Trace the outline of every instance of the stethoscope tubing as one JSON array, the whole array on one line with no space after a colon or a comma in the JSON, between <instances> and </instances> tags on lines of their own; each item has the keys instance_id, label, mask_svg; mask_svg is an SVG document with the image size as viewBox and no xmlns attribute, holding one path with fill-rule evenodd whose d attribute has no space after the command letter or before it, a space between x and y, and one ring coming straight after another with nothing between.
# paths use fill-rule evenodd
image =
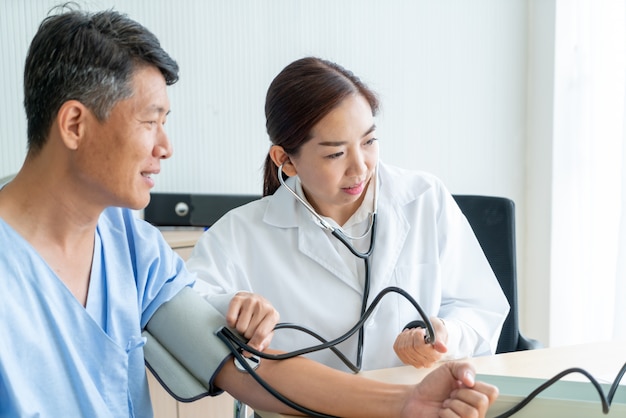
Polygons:
<instances>
[{"instance_id":1,"label":"stethoscope tubing","mask_svg":"<svg viewBox=\"0 0 626 418\"><path fill-rule=\"evenodd\" d=\"M308 329L306 332L322 341L322 344L307 347L286 353L276 354L269 354L258 350L250 346L237 334L225 327L221 328L218 332L222 332L230 338L240 350L246 351L261 358L272 360L283 360L307 354L329 348L339 344L351 337L357 330L362 329L364 324L369 318L377 306L385 295L392 292L400 294L410 302L418 312L426 324L427 328L427 335L424 340L430 344L434 344L434 330L426 314L414 298L404 290L398 287L390 286L379 292L366 311L355 325L343 335L332 340L327 341ZM276 329L287 328L291 328L291 324L285 323L277 324ZM294 326L298 329L302 330L300 326Z\"/></svg>"},{"instance_id":2,"label":"stethoscope tubing","mask_svg":"<svg viewBox=\"0 0 626 418\"><path fill-rule=\"evenodd\" d=\"M302 406L292 401L283 395L270 385L250 366L241 353L245 351L260 358L272 360L283 360L329 348L342 359L346 365L351 368L354 373L361 371L349 366L351 362L334 346L349 338L358 330L362 330L364 324L385 295L391 292L399 293L412 303L428 327L428 337L432 335L434 343L434 331L428 317L417 302L403 289L396 287L387 287L379 293L365 313L355 325L341 337L331 341L326 341L321 337L313 332L301 326L292 326L295 328L314 336L324 343L284 354L267 354L248 345L239 334L235 333L225 326L221 328L215 333L228 347L237 361L259 384L280 401L294 409L308 416L320 418L334 418L334 416L321 413ZM275 329L283 328L293 324L285 324L282 328L279 323Z\"/></svg>"}]
</instances>

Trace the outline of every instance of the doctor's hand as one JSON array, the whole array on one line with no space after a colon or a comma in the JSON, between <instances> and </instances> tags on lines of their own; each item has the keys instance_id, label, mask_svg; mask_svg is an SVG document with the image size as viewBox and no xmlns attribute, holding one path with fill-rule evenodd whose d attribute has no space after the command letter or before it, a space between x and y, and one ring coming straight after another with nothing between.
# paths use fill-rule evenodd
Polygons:
<instances>
[{"instance_id":1,"label":"doctor's hand","mask_svg":"<svg viewBox=\"0 0 626 418\"><path fill-rule=\"evenodd\" d=\"M405 406L402 413L403 417L415 416L416 410L420 413L419 417L484 417L489 407L498 398L498 390L495 386L475 380L475 371L470 364L462 362L447 362L430 373L415 387L410 401Z\"/></svg>"},{"instance_id":2,"label":"doctor's hand","mask_svg":"<svg viewBox=\"0 0 626 418\"><path fill-rule=\"evenodd\" d=\"M238 292L231 300L226 316L227 324L235 329L248 340L248 344L254 348L262 351L269 346L273 335L274 326L279 322L279 314L269 301L257 294L246 292Z\"/></svg>"},{"instance_id":3,"label":"doctor's hand","mask_svg":"<svg viewBox=\"0 0 626 418\"><path fill-rule=\"evenodd\" d=\"M411 365L417 368L425 368L432 367L447 351L447 346L448 334L444 323L440 318L432 317L430 319L435 331L435 343L432 345L425 342L424 339L426 335L426 329L420 328L405 329L397 337L393 347L395 352L398 357L404 364Z\"/></svg>"}]
</instances>

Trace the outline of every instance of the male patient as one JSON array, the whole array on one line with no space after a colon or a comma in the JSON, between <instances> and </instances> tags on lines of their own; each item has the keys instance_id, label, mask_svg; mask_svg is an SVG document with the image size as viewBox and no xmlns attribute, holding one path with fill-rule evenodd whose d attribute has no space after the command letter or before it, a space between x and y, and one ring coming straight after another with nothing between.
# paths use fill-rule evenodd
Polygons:
<instances>
[{"instance_id":1,"label":"male patient","mask_svg":"<svg viewBox=\"0 0 626 418\"><path fill-rule=\"evenodd\" d=\"M157 229L132 216L131 210L146 207L162 161L170 157L173 150L163 127L170 110L166 87L178 81L178 65L161 47L156 37L138 23L112 10L93 14L64 8L43 21L29 48L24 75L24 102L28 123L28 151L24 164L15 178L0 189L0 404L0 417L152 417L144 363L142 331L158 309L195 282L180 259L168 246ZM497 388L474 380L474 372L468 364L449 363L433 371L423 382L415 386L382 384L333 370L303 358L281 361L263 361L257 372L287 397L309 408L337 416L482 416L497 396ZM253 407L284 412L293 412L262 389L248 374L237 371L225 346L211 330L206 330L216 354L210 365L214 373L209 385L214 395L224 389ZM226 319L214 314L220 324L234 327L259 349L267 347L278 315L262 297L244 293L234 296Z\"/></svg>"}]
</instances>

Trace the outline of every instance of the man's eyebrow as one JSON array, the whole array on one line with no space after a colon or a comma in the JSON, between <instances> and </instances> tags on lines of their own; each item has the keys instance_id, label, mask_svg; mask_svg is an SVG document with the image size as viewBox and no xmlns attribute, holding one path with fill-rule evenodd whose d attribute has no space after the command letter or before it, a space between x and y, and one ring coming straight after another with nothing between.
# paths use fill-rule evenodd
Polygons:
<instances>
[{"instance_id":1,"label":"man's eyebrow","mask_svg":"<svg viewBox=\"0 0 626 418\"><path fill-rule=\"evenodd\" d=\"M145 108L146 112L148 112L168 115L171 113L171 109L166 109L165 107L158 105L154 104L156 105L150 105Z\"/></svg>"},{"instance_id":2,"label":"man's eyebrow","mask_svg":"<svg viewBox=\"0 0 626 418\"><path fill-rule=\"evenodd\" d=\"M346 141L325 141L318 143L318 145L325 146L340 146L344 145L348 142ZM365 137L371 133L376 129L376 125L374 123L361 137Z\"/></svg>"}]
</instances>

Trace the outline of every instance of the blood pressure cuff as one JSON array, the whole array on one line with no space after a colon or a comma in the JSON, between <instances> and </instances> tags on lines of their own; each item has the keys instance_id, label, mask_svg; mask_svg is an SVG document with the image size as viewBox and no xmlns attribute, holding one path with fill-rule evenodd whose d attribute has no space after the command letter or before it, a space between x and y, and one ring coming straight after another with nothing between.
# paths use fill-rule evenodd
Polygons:
<instances>
[{"instance_id":1,"label":"blood pressure cuff","mask_svg":"<svg viewBox=\"0 0 626 418\"><path fill-rule=\"evenodd\" d=\"M144 347L144 354L146 365L163 387L176 399L183 402L190 402L206 396L215 396L223 391L213 385L213 379L231 353L224 343L214 333L225 325L225 319L216 309L190 287L186 287L173 298L158 308L148 323L142 335L148 339Z\"/></svg>"}]
</instances>

